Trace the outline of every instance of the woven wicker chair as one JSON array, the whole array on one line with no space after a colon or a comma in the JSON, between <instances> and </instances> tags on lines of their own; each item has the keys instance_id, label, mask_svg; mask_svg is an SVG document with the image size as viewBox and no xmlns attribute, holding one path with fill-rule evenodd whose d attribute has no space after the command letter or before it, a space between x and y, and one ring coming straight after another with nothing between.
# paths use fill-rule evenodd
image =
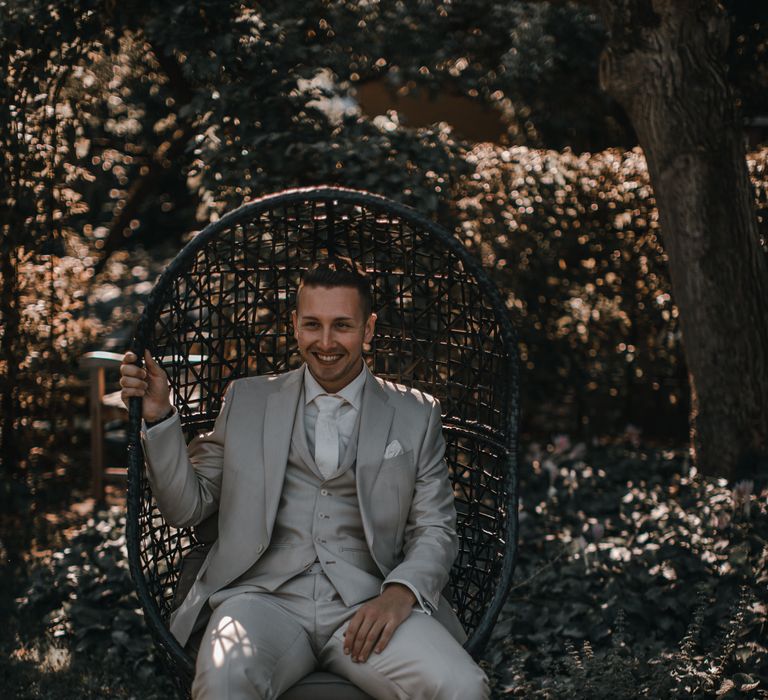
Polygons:
<instances>
[{"instance_id":1,"label":"woven wicker chair","mask_svg":"<svg viewBox=\"0 0 768 700\"><path fill-rule=\"evenodd\" d=\"M139 321L133 348L141 358L145 347L164 360L187 439L211 428L228 381L242 376L280 373L300 365L289 322L299 275L317 259L334 252L357 260L373 278L376 336L364 356L375 374L431 393L441 401L447 458L456 497L460 551L450 575L454 607L469 636L465 648L477 659L482 652L511 584L517 549L517 489L518 371L515 333L498 291L460 241L413 209L369 193L330 187L292 189L250 202L209 225L187 244L160 278ZM181 647L167 628L184 557L198 560L206 538L203 529L175 529L165 523L148 486L139 438L141 399L131 399L129 418L128 548L131 571L148 624L162 659L170 668L182 697L188 697L195 664L188 650ZM368 697L330 674L312 674L282 698Z\"/></svg>"}]
</instances>

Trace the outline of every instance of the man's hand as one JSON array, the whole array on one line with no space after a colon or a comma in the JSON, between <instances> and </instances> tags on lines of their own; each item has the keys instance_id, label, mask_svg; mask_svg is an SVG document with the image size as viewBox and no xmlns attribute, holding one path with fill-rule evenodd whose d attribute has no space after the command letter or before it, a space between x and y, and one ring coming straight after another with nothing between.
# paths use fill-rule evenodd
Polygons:
<instances>
[{"instance_id":1,"label":"man's hand","mask_svg":"<svg viewBox=\"0 0 768 700\"><path fill-rule=\"evenodd\" d=\"M386 586L381 594L361 606L352 618L345 633L344 654L351 654L353 662L365 662L374 648L378 654L386 647L395 631L411 614L416 597L408 587L398 583L393 583Z\"/></svg>"},{"instance_id":2,"label":"man's hand","mask_svg":"<svg viewBox=\"0 0 768 700\"><path fill-rule=\"evenodd\" d=\"M135 366L136 355L129 351L125 353L120 368L121 399L127 408L129 403L129 397L134 396L143 397L142 416L146 422L151 422L159 420L169 413L172 407L170 400L170 389L166 373L154 360L148 350L145 350L145 368Z\"/></svg>"}]
</instances>

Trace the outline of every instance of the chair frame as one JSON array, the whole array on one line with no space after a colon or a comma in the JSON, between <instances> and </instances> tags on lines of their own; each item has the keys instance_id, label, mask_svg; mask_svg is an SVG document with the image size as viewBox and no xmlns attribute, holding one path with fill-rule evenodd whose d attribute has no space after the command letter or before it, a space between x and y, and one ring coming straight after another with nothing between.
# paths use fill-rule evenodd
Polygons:
<instances>
[{"instance_id":1,"label":"chair frame","mask_svg":"<svg viewBox=\"0 0 768 700\"><path fill-rule=\"evenodd\" d=\"M152 332L152 313L158 306L176 277L189 266L201 249L220 233L239 223L247 222L260 212L274 207L312 202L338 202L365 207L380 208L418 227L440 246L456 256L464 268L474 279L485 301L492 307L506 358L507 379L509 387L505 409L505 444L498 446L505 452L506 522L503 557L498 585L480 620L464 646L476 660L482 653L511 586L517 555L518 523L518 464L519 391L517 337L510 316L499 291L479 263L467 250L459 239L411 207L368 192L344 188L323 186L293 189L262 197L247 203L209 224L185 246L163 272L148 299L144 310L137 324L132 349L141 359ZM139 437L141 422L141 398L134 397L129 400L128 496L127 543L130 569L149 629L166 660L187 679L175 678L181 692L194 674L194 661L170 633L156 600L151 593L141 565L139 518L141 505L144 459Z\"/></svg>"}]
</instances>

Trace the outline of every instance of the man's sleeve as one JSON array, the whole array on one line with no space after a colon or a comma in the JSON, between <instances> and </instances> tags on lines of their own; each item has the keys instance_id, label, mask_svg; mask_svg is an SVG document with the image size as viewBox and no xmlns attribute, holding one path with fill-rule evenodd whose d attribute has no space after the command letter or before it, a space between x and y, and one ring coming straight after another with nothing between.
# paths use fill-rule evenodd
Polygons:
<instances>
[{"instance_id":1,"label":"man's sleeve","mask_svg":"<svg viewBox=\"0 0 768 700\"><path fill-rule=\"evenodd\" d=\"M433 609L429 603L425 601L420 592L408 581L401 579L392 579L388 578L381 586L380 593L382 593L387 585L395 583L399 583L409 588L416 598L417 610L426 614L432 615Z\"/></svg>"},{"instance_id":2,"label":"man's sleeve","mask_svg":"<svg viewBox=\"0 0 768 700\"><path fill-rule=\"evenodd\" d=\"M147 465L147 476L161 512L168 523L175 527L190 527L198 524L217 510L220 495L226 425L235 390L236 380L228 385L224 395L220 412L211 431L197 436L187 445L185 441L178 413L156 425L147 429L142 429L141 438Z\"/></svg>"},{"instance_id":3,"label":"man's sleeve","mask_svg":"<svg viewBox=\"0 0 768 700\"><path fill-rule=\"evenodd\" d=\"M456 531L456 515L453 492L447 465L444 460L445 442L442 433L440 403L431 398L432 404L426 429L417 459L417 470L414 490L404 534L404 559L386 578L382 586L399 581L415 592L422 609L433 611L437 609L441 592L448 582L451 567L458 552L458 539Z\"/></svg>"}]
</instances>

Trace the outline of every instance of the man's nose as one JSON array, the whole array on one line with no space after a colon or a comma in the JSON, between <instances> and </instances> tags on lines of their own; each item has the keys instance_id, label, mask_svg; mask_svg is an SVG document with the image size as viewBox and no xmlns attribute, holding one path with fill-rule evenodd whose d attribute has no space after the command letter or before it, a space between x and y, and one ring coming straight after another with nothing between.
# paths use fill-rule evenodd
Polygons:
<instances>
[{"instance_id":1,"label":"man's nose","mask_svg":"<svg viewBox=\"0 0 768 700\"><path fill-rule=\"evenodd\" d=\"M333 331L331 327L326 327L322 329L321 334L320 343L321 349L326 349L331 350L334 344L333 337Z\"/></svg>"}]
</instances>

